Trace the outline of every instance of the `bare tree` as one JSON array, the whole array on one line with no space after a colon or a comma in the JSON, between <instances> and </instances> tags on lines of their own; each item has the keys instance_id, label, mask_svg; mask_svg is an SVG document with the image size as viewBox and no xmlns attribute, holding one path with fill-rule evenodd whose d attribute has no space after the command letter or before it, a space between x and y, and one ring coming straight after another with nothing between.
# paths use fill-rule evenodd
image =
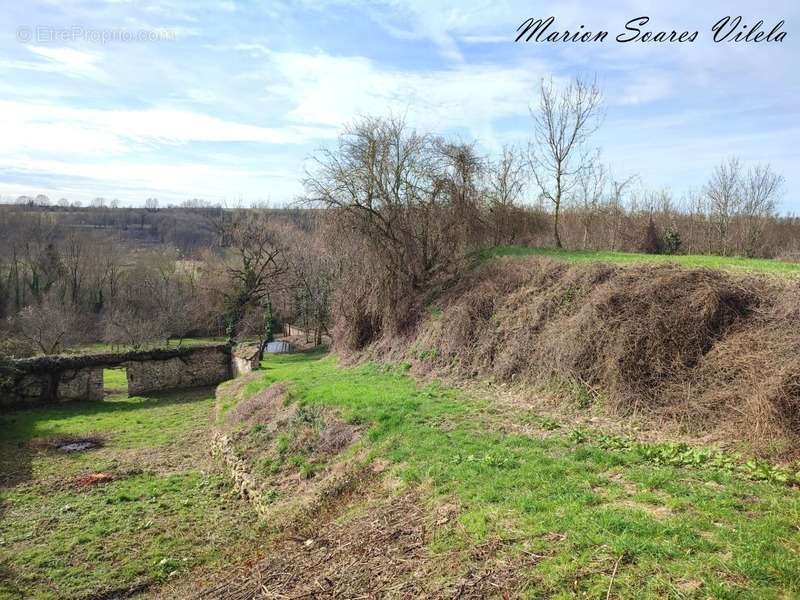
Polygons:
<instances>
[{"instance_id":1,"label":"bare tree","mask_svg":"<svg viewBox=\"0 0 800 600\"><path fill-rule=\"evenodd\" d=\"M741 163L737 157L733 156L724 161L715 168L711 177L703 190L709 201L710 220L716 237L716 251L723 256L728 254L730 250L730 232L731 224L741 205L743 188L741 170Z\"/></svg>"},{"instance_id":2,"label":"bare tree","mask_svg":"<svg viewBox=\"0 0 800 600\"><path fill-rule=\"evenodd\" d=\"M327 252L318 229L310 232L295 232L288 246L288 260L290 268L291 288L296 316L306 331L313 330L315 345L321 345L323 334L329 334L331 323L331 310L334 282L345 267L340 258Z\"/></svg>"},{"instance_id":3,"label":"bare tree","mask_svg":"<svg viewBox=\"0 0 800 600\"><path fill-rule=\"evenodd\" d=\"M527 167L522 155L517 149L508 146L503 148L500 158L495 162L489 163L487 189L487 197L491 232L493 245L514 243L516 230L514 223L515 209L522 198L528 178Z\"/></svg>"},{"instance_id":4,"label":"bare tree","mask_svg":"<svg viewBox=\"0 0 800 600\"><path fill-rule=\"evenodd\" d=\"M237 210L224 212L217 219L211 219L208 223L217 236L221 247L227 249L230 259L224 264L229 284L221 292L225 299L228 324L234 335L240 322L248 308L261 305L264 298L284 284L281 279L288 269L286 262L284 242L264 211Z\"/></svg>"},{"instance_id":5,"label":"bare tree","mask_svg":"<svg viewBox=\"0 0 800 600\"><path fill-rule=\"evenodd\" d=\"M611 195L609 199L609 209L612 222L610 248L613 251L617 250L618 246L623 219L625 215L624 197L626 188L638 178L634 175L624 179L611 179Z\"/></svg>"},{"instance_id":6,"label":"bare tree","mask_svg":"<svg viewBox=\"0 0 800 600\"><path fill-rule=\"evenodd\" d=\"M748 170L747 174L742 183L742 195L741 216L743 228L743 241L744 253L749 257L755 256L762 243L767 218L774 215L778 199L782 191L784 178L772 171L769 165L756 165Z\"/></svg>"},{"instance_id":7,"label":"bare tree","mask_svg":"<svg viewBox=\"0 0 800 600\"><path fill-rule=\"evenodd\" d=\"M588 81L578 78L559 91L552 80L542 80L538 107L531 110L534 121L533 139L529 152L533 175L541 197L551 202L553 206L553 237L556 248L562 248L562 243L559 228L559 220L562 203L576 182L577 176L591 164L592 160L586 145L589 137L598 129L602 96L596 81Z\"/></svg>"},{"instance_id":8,"label":"bare tree","mask_svg":"<svg viewBox=\"0 0 800 600\"><path fill-rule=\"evenodd\" d=\"M366 118L347 128L340 138L338 148L319 152L305 182L308 198L312 204L329 209L330 218L338 221L341 238L352 235L351 242L360 248L354 256L361 264L360 273L353 273L349 285L351 302L355 289L363 292L362 301L368 304L361 313L373 315L374 321L363 330L404 329L410 325L421 293L456 273L463 263L467 249L481 242L476 232L481 222L480 199L476 186L481 176L482 162L475 155L472 145L448 143L437 137L410 131L402 119ZM360 340L370 335L359 335Z\"/></svg>"},{"instance_id":9,"label":"bare tree","mask_svg":"<svg viewBox=\"0 0 800 600\"><path fill-rule=\"evenodd\" d=\"M69 297L72 304L77 305L81 297L82 285L86 274L85 239L75 234L71 234L64 243L64 248L61 254L61 258L67 281L66 282L69 292Z\"/></svg>"},{"instance_id":10,"label":"bare tree","mask_svg":"<svg viewBox=\"0 0 800 600\"><path fill-rule=\"evenodd\" d=\"M146 318L136 307L120 305L105 314L103 321L103 340L108 343L119 345L127 345L136 351L142 348L147 344L166 337L161 320Z\"/></svg>"},{"instance_id":11,"label":"bare tree","mask_svg":"<svg viewBox=\"0 0 800 600\"><path fill-rule=\"evenodd\" d=\"M64 306L52 292L44 296L39 304L34 304L23 308L13 321L13 326L20 336L34 345L44 354L55 354L69 345L81 339L82 328L77 313L72 306Z\"/></svg>"},{"instance_id":12,"label":"bare tree","mask_svg":"<svg viewBox=\"0 0 800 600\"><path fill-rule=\"evenodd\" d=\"M591 232L595 219L604 200L606 192L608 174L605 166L598 162L583 170L578 176L577 190L579 202L583 232L582 243L582 249L586 250L590 243Z\"/></svg>"}]
</instances>

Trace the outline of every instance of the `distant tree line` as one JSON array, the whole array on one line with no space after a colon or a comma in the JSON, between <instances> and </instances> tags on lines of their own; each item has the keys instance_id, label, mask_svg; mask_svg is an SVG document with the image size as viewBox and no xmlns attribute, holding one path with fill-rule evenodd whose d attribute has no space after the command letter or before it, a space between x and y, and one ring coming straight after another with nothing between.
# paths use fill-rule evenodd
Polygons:
<instances>
[{"instance_id":1,"label":"distant tree line","mask_svg":"<svg viewBox=\"0 0 800 600\"><path fill-rule=\"evenodd\" d=\"M301 325L318 342L330 332L344 347L359 348L385 334L404 335L426 309L428 298L454 283L482 248L503 245L557 246L569 249L714 254L800 260L800 219L775 212L783 191L783 178L767 165L746 165L733 156L718 164L703 187L676 199L667 191L648 191L636 176L618 177L589 143L602 118L601 92L594 81L577 80L563 88L544 80L533 112L531 143L525 148L506 146L496 157L481 155L475 143L413 130L399 118L363 118L346 127L335 146L317 152L304 179L305 197L292 209L272 209L262 206L226 208L191 199L181 206L163 207L152 197L143 208L123 208L99 198L87 208L38 196L0 208L0 354L55 353L82 342L97 341L140 347L155 340L201 335L269 338L282 321Z\"/></svg>"}]
</instances>

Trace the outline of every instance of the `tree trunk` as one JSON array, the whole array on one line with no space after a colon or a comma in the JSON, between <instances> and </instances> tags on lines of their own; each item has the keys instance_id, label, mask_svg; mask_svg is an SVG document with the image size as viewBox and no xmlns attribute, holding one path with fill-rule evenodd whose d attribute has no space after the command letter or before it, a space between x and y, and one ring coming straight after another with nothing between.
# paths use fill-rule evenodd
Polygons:
<instances>
[{"instance_id":1,"label":"tree trunk","mask_svg":"<svg viewBox=\"0 0 800 600\"><path fill-rule=\"evenodd\" d=\"M560 201L560 199L555 201L554 224L554 228L553 230L555 247L559 249L563 248L559 232Z\"/></svg>"}]
</instances>

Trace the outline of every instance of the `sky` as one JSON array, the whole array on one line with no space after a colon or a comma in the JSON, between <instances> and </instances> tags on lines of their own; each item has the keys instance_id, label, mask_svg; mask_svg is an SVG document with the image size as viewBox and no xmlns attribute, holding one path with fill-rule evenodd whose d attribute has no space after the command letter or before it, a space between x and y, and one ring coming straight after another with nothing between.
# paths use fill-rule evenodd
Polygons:
<instances>
[{"instance_id":1,"label":"sky","mask_svg":"<svg viewBox=\"0 0 800 600\"><path fill-rule=\"evenodd\" d=\"M603 124L592 139L616 177L636 174L647 189L669 189L676 196L701 188L716 163L735 154L746 164L768 163L786 178L781 211L800 213L800 70L795 66L800 46L800 2L779 0L768 3L692 1L650 2L623 0L612 3L578 2L391 0L366 2L319 0L240 2L232 0L111 0L104 2L26 0L5 3L0 19L0 197L41 194L85 202L99 196L138 206L151 196L166 204L193 198L228 204L267 202L279 206L303 194L302 180L314 151L334 145L343 127L363 115L403 115L411 127L477 143L482 154L494 155L505 145L526 146L531 135L531 112L542 77L564 82L576 76L597 77L605 98ZM606 30L610 34L604 43L514 43L516 29L527 17L543 18L555 16L551 30ZM765 31L783 19L784 42L713 43L711 26L725 15L741 15L748 26L763 18ZM651 18L644 31L699 31L696 43L615 42L627 22L643 15Z\"/></svg>"}]
</instances>

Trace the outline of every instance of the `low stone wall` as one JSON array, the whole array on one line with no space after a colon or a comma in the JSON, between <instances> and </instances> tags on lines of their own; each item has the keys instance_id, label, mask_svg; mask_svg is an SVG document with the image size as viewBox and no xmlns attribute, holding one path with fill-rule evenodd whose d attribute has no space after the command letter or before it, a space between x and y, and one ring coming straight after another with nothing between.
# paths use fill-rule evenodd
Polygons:
<instances>
[{"instance_id":1,"label":"low stone wall","mask_svg":"<svg viewBox=\"0 0 800 600\"><path fill-rule=\"evenodd\" d=\"M258 369L260 365L260 351L258 345L250 344L241 344L234 347L231 357L231 364L233 377L248 373Z\"/></svg>"},{"instance_id":2,"label":"low stone wall","mask_svg":"<svg viewBox=\"0 0 800 600\"><path fill-rule=\"evenodd\" d=\"M104 397L103 384L103 368L126 366L129 390L132 395L176 389L214 385L231 378L233 370L231 347L225 343L211 346L174 348L122 353L46 356L8 361L4 368L0 393L0 406L20 405L77 400L100 400Z\"/></svg>"},{"instance_id":3,"label":"low stone wall","mask_svg":"<svg viewBox=\"0 0 800 600\"><path fill-rule=\"evenodd\" d=\"M74 369L50 373L22 373L13 383L11 389L0 391L0 405L39 402L45 399L55 401L86 400L102 400L104 394L103 389L103 369L98 367L90 367L82 369Z\"/></svg>"},{"instance_id":4,"label":"low stone wall","mask_svg":"<svg viewBox=\"0 0 800 600\"><path fill-rule=\"evenodd\" d=\"M213 347L209 348L198 348L192 353L163 360L151 360L144 362L126 362L128 389L129 395L137 395L166 390L215 385L231 378L231 355L227 347Z\"/></svg>"},{"instance_id":5,"label":"low stone wall","mask_svg":"<svg viewBox=\"0 0 800 600\"><path fill-rule=\"evenodd\" d=\"M62 372L58 386L57 395L60 400L102 400L104 395L103 388L103 367L90 367L82 369L66 371Z\"/></svg>"}]
</instances>

